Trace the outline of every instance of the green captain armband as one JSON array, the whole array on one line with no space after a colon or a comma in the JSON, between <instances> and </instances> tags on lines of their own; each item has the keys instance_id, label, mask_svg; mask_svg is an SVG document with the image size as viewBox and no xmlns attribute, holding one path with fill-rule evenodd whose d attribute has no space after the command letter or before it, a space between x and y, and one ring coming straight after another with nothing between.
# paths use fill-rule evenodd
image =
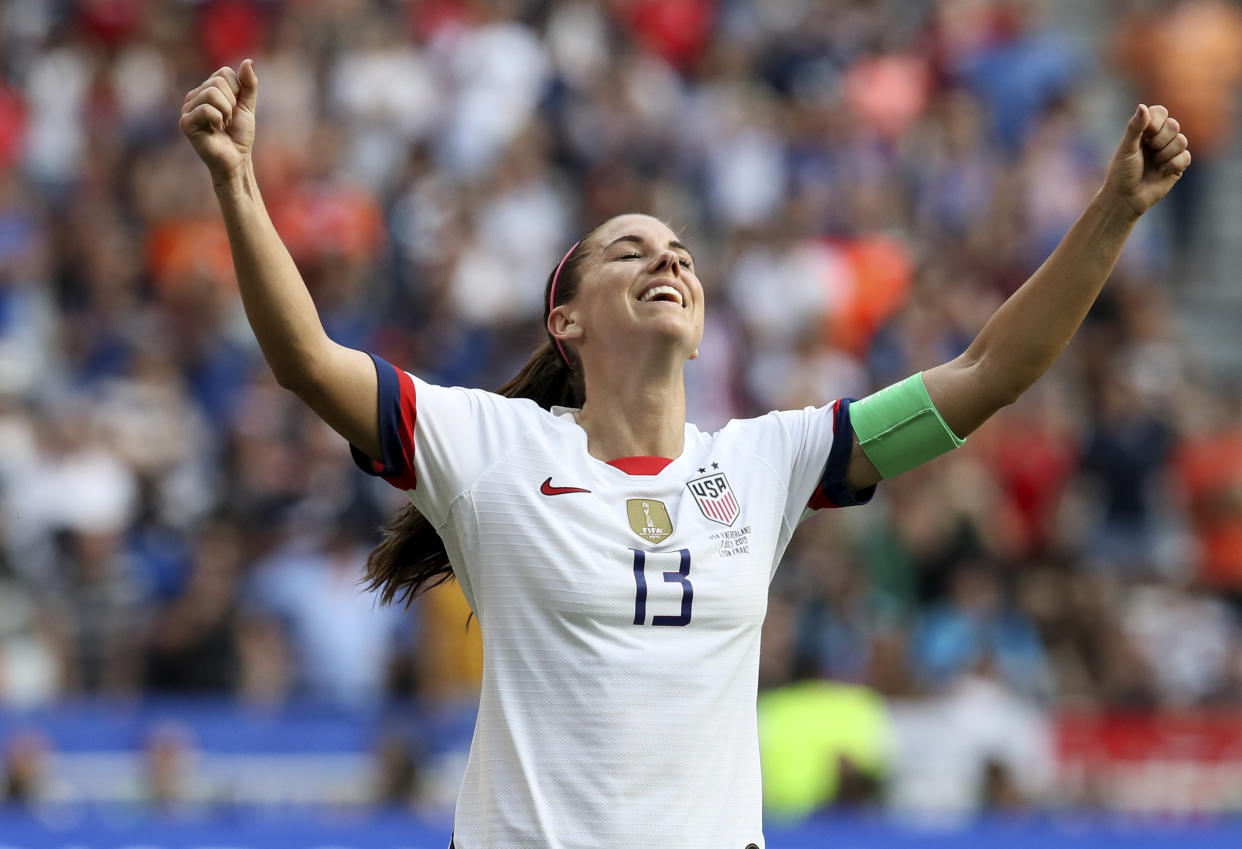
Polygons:
<instances>
[{"instance_id":1,"label":"green captain armband","mask_svg":"<svg viewBox=\"0 0 1242 849\"><path fill-rule=\"evenodd\" d=\"M929 397L920 372L902 381L891 385L849 406L850 420L864 452L884 479L889 479L912 469L962 445L966 441L958 437L946 424Z\"/></svg>"}]
</instances>

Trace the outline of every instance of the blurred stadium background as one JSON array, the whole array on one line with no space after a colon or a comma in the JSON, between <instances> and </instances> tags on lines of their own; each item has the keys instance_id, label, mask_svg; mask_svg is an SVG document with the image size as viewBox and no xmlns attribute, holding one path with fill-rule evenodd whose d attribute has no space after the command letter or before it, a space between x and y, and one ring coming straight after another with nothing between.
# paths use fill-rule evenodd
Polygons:
<instances>
[{"instance_id":1,"label":"blurred stadium background","mask_svg":"<svg viewBox=\"0 0 1242 849\"><path fill-rule=\"evenodd\" d=\"M3 0L0 4L0 685L0 845L15 846L443 847L470 734L479 672L478 634L454 585L437 590L407 611L377 610L357 586L360 565L397 497L353 469L344 444L273 383L240 312L225 239L205 172L175 127L183 93L220 65L255 56L261 81L257 162L265 197L333 336L442 383L499 386L537 343L542 280L575 236L616 211L647 210L685 230L712 300L702 358L690 366L691 419L710 429L733 417L858 395L953 356L1053 246L1085 204L1136 101L1168 104L1189 135L1196 163L1170 198L1142 223L1087 326L1047 377L955 454L883 487L874 507L818 517L803 528L775 580L764 642L761 717L771 847L1242 845L1242 348L1241 152L1235 135L1242 64L1242 10L1227 0L202 0Z\"/></svg>"}]
</instances>

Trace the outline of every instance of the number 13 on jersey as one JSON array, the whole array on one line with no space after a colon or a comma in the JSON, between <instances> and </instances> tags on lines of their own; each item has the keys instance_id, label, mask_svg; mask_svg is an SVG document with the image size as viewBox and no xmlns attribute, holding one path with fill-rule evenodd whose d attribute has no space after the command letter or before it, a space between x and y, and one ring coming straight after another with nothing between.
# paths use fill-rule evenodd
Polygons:
<instances>
[{"instance_id":1,"label":"number 13 on jersey","mask_svg":"<svg viewBox=\"0 0 1242 849\"><path fill-rule=\"evenodd\" d=\"M651 626L684 626L690 624L693 599L693 586L688 578L691 564L690 552L687 548L674 552L667 552L667 556L680 555L680 566L676 571L663 571L663 578L665 583L680 583L682 587L681 615L656 615L652 617ZM636 584L635 610L633 624L641 626L646 624L647 585L645 570L648 552L638 549L631 549L634 553L633 571ZM651 552L652 558L666 554Z\"/></svg>"}]
</instances>

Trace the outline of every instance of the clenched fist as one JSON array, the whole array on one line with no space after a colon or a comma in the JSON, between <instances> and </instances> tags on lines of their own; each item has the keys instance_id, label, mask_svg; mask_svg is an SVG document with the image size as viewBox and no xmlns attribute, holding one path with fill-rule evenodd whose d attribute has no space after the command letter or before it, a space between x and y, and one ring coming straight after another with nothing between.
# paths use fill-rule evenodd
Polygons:
<instances>
[{"instance_id":1,"label":"clenched fist","mask_svg":"<svg viewBox=\"0 0 1242 849\"><path fill-rule=\"evenodd\" d=\"M1170 116L1166 107L1140 105L1127 125L1121 142L1110 164L1104 190L1123 202L1137 215L1141 215L1165 196L1190 164L1191 160L1187 137L1181 133L1178 121Z\"/></svg>"},{"instance_id":2,"label":"clenched fist","mask_svg":"<svg viewBox=\"0 0 1242 849\"><path fill-rule=\"evenodd\" d=\"M187 93L181 113L179 126L211 173L213 180L218 183L248 164L255 134L255 113L258 79L251 59L245 59L236 72L227 66L219 69L198 87Z\"/></svg>"}]
</instances>

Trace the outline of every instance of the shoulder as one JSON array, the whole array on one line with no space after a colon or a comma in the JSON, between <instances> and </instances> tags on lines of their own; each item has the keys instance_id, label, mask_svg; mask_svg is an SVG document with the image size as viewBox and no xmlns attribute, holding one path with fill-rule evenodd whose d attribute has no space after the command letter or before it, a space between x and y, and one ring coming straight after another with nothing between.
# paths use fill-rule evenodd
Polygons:
<instances>
[{"instance_id":1,"label":"shoulder","mask_svg":"<svg viewBox=\"0 0 1242 849\"><path fill-rule=\"evenodd\" d=\"M795 442L798 429L789 419L789 414L783 411L775 411L754 417L730 420L717 431L707 434L695 430L696 437L714 453L739 458L747 458L766 466L783 465L779 459L789 453L790 448Z\"/></svg>"},{"instance_id":2,"label":"shoulder","mask_svg":"<svg viewBox=\"0 0 1242 849\"><path fill-rule=\"evenodd\" d=\"M537 418L554 418L550 412L538 406L534 401L524 398L513 398L482 389L462 386L449 386L432 383L413 375L409 375L419 396L443 403L455 403L493 410L507 414Z\"/></svg>"},{"instance_id":3,"label":"shoulder","mask_svg":"<svg viewBox=\"0 0 1242 849\"><path fill-rule=\"evenodd\" d=\"M728 446L733 452L749 454L775 470L784 470L806 463L821 466L836 441L835 437L840 423L848 408L848 399L843 399L818 407L810 406L800 409L774 411L751 418L731 420L712 437L722 446Z\"/></svg>"},{"instance_id":4,"label":"shoulder","mask_svg":"<svg viewBox=\"0 0 1242 849\"><path fill-rule=\"evenodd\" d=\"M736 440L793 438L806 429L811 422L831 415L836 402L822 407L809 406L801 409L772 411L755 417L731 420L712 436L714 438Z\"/></svg>"},{"instance_id":5,"label":"shoulder","mask_svg":"<svg viewBox=\"0 0 1242 849\"><path fill-rule=\"evenodd\" d=\"M453 440L473 437L508 443L524 434L535 432L555 432L567 426L566 422L552 412L525 398L512 398L482 389L434 384L412 377L417 409L417 421L425 427L431 427L442 433L444 439Z\"/></svg>"}]
</instances>

